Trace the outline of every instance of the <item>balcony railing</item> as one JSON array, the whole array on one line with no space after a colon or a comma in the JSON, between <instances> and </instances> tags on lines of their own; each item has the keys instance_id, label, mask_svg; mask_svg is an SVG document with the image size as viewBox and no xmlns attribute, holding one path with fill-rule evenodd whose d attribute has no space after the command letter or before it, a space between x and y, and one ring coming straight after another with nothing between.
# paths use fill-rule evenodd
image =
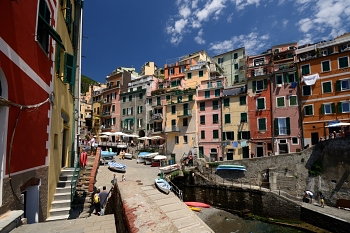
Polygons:
<instances>
[{"instance_id":1,"label":"balcony railing","mask_svg":"<svg viewBox=\"0 0 350 233\"><path fill-rule=\"evenodd\" d=\"M108 111L104 112L103 111L102 116L108 116L112 114Z\"/></svg>"},{"instance_id":2,"label":"balcony railing","mask_svg":"<svg viewBox=\"0 0 350 233\"><path fill-rule=\"evenodd\" d=\"M192 115L192 110L185 110L183 111L179 111L177 116L180 117L191 117Z\"/></svg>"},{"instance_id":3,"label":"balcony railing","mask_svg":"<svg viewBox=\"0 0 350 233\"><path fill-rule=\"evenodd\" d=\"M153 130L152 128L152 133L162 133L163 132L162 128L154 128Z\"/></svg>"},{"instance_id":4,"label":"balcony railing","mask_svg":"<svg viewBox=\"0 0 350 233\"><path fill-rule=\"evenodd\" d=\"M170 127L166 127L165 132L179 132L180 130L178 126L172 126Z\"/></svg>"}]
</instances>

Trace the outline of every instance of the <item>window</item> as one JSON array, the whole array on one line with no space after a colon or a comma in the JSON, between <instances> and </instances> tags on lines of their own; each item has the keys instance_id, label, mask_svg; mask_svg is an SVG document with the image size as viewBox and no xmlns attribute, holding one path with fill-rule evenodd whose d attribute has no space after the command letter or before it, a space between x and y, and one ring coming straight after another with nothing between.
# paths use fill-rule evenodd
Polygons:
<instances>
[{"instance_id":1,"label":"window","mask_svg":"<svg viewBox=\"0 0 350 233\"><path fill-rule=\"evenodd\" d=\"M203 71L201 71L203 70L199 71L199 77L203 77Z\"/></svg>"},{"instance_id":2,"label":"window","mask_svg":"<svg viewBox=\"0 0 350 233\"><path fill-rule=\"evenodd\" d=\"M241 113L240 116L241 117L240 122L247 122L247 113Z\"/></svg>"},{"instance_id":3,"label":"window","mask_svg":"<svg viewBox=\"0 0 350 233\"><path fill-rule=\"evenodd\" d=\"M238 83L239 81L239 75L235 75L234 78L234 83Z\"/></svg>"},{"instance_id":4,"label":"window","mask_svg":"<svg viewBox=\"0 0 350 233\"><path fill-rule=\"evenodd\" d=\"M301 67L301 71L302 75L305 75L310 74L310 65L308 64L306 65L302 65Z\"/></svg>"},{"instance_id":5,"label":"window","mask_svg":"<svg viewBox=\"0 0 350 233\"><path fill-rule=\"evenodd\" d=\"M239 97L240 105L246 105L246 96L241 96Z\"/></svg>"},{"instance_id":6,"label":"window","mask_svg":"<svg viewBox=\"0 0 350 233\"><path fill-rule=\"evenodd\" d=\"M335 113L335 104L333 103L324 103L326 104L322 104L321 107L321 112L324 116L326 114L330 114Z\"/></svg>"},{"instance_id":7,"label":"window","mask_svg":"<svg viewBox=\"0 0 350 233\"><path fill-rule=\"evenodd\" d=\"M218 58L218 64L222 64L224 62L224 58L222 57L223 58Z\"/></svg>"},{"instance_id":8,"label":"window","mask_svg":"<svg viewBox=\"0 0 350 233\"><path fill-rule=\"evenodd\" d=\"M138 106L138 111L137 112L138 114L142 113L143 109L143 106Z\"/></svg>"},{"instance_id":9,"label":"window","mask_svg":"<svg viewBox=\"0 0 350 233\"><path fill-rule=\"evenodd\" d=\"M187 67L184 66L181 66L180 69L179 67L180 73L184 73L185 72L185 68Z\"/></svg>"},{"instance_id":10,"label":"window","mask_svg":"<svg viewBox=\"0 0 350 233\"><path fill-rule=\"evenodd\" d=\"M166 95L166 100L169 101L170 101L170 97L172 97L170 95Z\"/></svg>"},{"instance_id":11,"label":"window","mask_svg":"<svg viewBox=\"0 0 350 233\"><path fill-rule=\"evenodd\" d=\"M112 112L115 112L115 105L112 105Z\"/></svg>"},{"instance_id":12,"label":"window","mask_svg":"<svg viewBox=\"0 0 350 233\"><path fill-rule=\"evenodd\" d=\"M171 112L172 114L176 114L176 105L172 105L171 108Z\"/></svg>"},{"instance_id":13,"label":"window","mask_svg":"<svg viewBox=\"0 0 350 233\"><path fill-rule=\"evenodd\" d=\"M344 57L338 58L338 65L339 69L345 68L349 67L349 63L347 55L346 57Z\"/></svg>"},{"instance_id":14,"label":"window","mask_svg":"<svg viewBox=\"0 0 350 233\"><path fill-rule=\"evenodd\" d=\"M183 137L184 142L182 143L187 144L188 142L188 136L183 136Z\"/></svg>"},{"instance_id":15,"label":"window","mask_svg":"<svg viewBox=\"0 0 350 233\"><path fill-rule=\"evenodd\" d=\"M218 114L214 114L212 115L213 117L213 124L217 124L218 122Z\"/></svg>"},{"instance_id":16,"label":"window","mask_svg":"<svg viewBox=\"0 0 350 233\"><path fill-rule=\"evenodd\" d=\"M187 73L187 78L190 79L192 78L192 74L191 73Z\"/></svg>"},{"instance_id":17,"label":"window","mask_svg":"<svg viewBox=\"0 0 350 233\"><path fill-rule=\"evenodd\" d=\"M260 66L265 64L265 60L263 56L262 58L260 58L254 59L254 66Z\"/></svg>"},{"instance_id":18,"label":"window","mask_svg":"<svg viewBox=\"0 0 350 233\"><path fill-rule=\"evenodd\" d=\"M122 109L122 114L125 115L126 113L126 109Z\"/></svg>"},{"instance_id":19,"label":"window","mask_svg":"<svg viewBox=\"0 0 350 233\"><path fill-rule=\"evenodd\" d=\"M176 126L176 120L174 119L171 120L171 125L174 126Z\"/></svg>"},{"instance_id":20,"label":"window","mask_svg":"<svg viewBox=\"0 0 350 233\"><path fill-rule=\"evenodd\" d=\"M339 91L348 90L350 89L349 80L350 79L345 79L343 80L337 80L336 83L336 90Z\"/></svg>"},{"instance_id":21,"label":"window","mask_svg":"<svg viewBox=\"0 0 350 233\"><path fill-rule=\"evenodd\" d=\"M157 99L156 102L157 100L157 105L161 105L161 97L157 97Z\"/></svg>"},{"instance_id":22,"label":"window","mask_svg":"<svg viewBox=\"0 0 350 233\"><path fill-rule=\"evenodd\" d=\"M143 99L143 93L139 93L139 99Z\"/></svg>"},{"instance_id":23,"label":"window","mask_svg":"<svg viewBox=\"0 0 350 233\"><path fill-rule=\"evenodd\" d=\"M253 86L253 92L260 92L266 89L267 89L267 79L265 79L263 80L254 81L252 82Z\"/></svg>"},{"instance_id":24,"label":"window","mask_svg":"<svg viewBox=\"0 0 350 233\"><path fill-rule=\"evenodd\" d=\"M159 89L163 89L164 85L163 84L159 84Z\"/></svg>"},{"instance_id":25,"label":"window","mask_svg":"<svg viewBox=\"0 0 350 233\"><path fill-rule=\"evenodd\" d=\"M186 126L184 127L188 126L188 118L183 118L183 126Z\"/></svg>"},{"instance_id":26,"label":"window","mask_svg":"<svg viewBox=\"0 0 350 233\"><path fill-rule=\"evenodd\" d=\"M242 131L238 132L238 140L245 139L250 139L250 131Z\"/></svg>"},{"instance_id":27,"label":"window","mask_svg":"<svg viewBox=\"0 0 350 233\"><path fill-rule=\"evenodd\" d=\"M276 97L276 103L277 107L285 107L285 98L283 97Z\"/></svg>"},{"instance_id":28,"label":"window","mask_svg":"<svg viewBox=\"0 0 350 233\"><path fill-rule=\"evenodd\" d=\"M299 143L298 138L297 137L293 137L292 140L292 145L298 145Z\"/></svg>"},{"instance_id":29,"label":"window","mask_svg":"<svg viewBox=\"0 0 350 233\"><path fill-rule=\"evenodd\" d=\"M180 103L182 102L182 96L178 96L177 98L177 102Z\"/></svg>"},{"instance_id":30,"label":"window","mask_svg":"<svg viewBox=\"0 0 350 233\"><path fill-rule=\"evenodd\" d=\"M290 133L290 118L288 117L286 118L278 118L274 119L274 131L275 135L289 135Z\"/></svg>"},{"instance_id":31,"label":"window","mask_svg":"<svg viewBox=\"0 0 350 233\"><path fill-rule=\"evenodd\" d=\"M152 105L152 99L149 99L148 101L149 105ZM123 98L124 98L124 97L123 96Z\"/></svg>"},{"instance_id":32,"label":"window","mask_svg":"<svg viewBox=\"0 0 350 233\"><path fill-rule=\"evenodd\" d=\"M205 98L210 98L210 91L205 91Z\"/></svg>"},{"instance_id":33,"label":"window","mask_svg":"<svg viewBox=\"0 0 350 233\"><path fill-rule=\"evenodd\" d=\"M200 102L200 111L205 111L205 102Z\"/></svg>"},{"instance_id":34,"label":"window","mask_svg":"<svg viewBox=\"0 0 350 233\"><path fill-rule=\"evenodd\" d=\"M234 131L230 131L228 132L223 132L223 140L234 140Z\"/></svg>"},{"instance_id":35,"label":"window","mask_svg":"<svg viewBox=\"0 0 350 233\"><path fill-rule=\"evenodd\" d=\"M222 87L222 81L216 81L216 86L218 87Z\"/></svg>"},{"instance_id":36,"label":"window","mask_svg":"<svg viewBox=\"0 0 350 233\"><path fill-rule=\"evenodd\" d=\"M303 96L308 96L312 95L311 90L311 86L304 85L302 88Z\"/></svg>"},{"instance_id":37,"label":"window","mask_svg":"<svg viewBox=\"0 0 350 233\"><path fill-rule=\"evenodd\" d=\"M279 84L283 84L284 83L283 78L283 74L277 74L276 77L276 84L278 85Z\"/></svg>"},{"instance_id":38,"label":"window","mask_svg":"<svg viewBox=\"0 0 350 233\"><path fill-rule=\"evenodd\" d=\"M200 117L200 123L201 125L205 125L205 116L203 115L201 116Z\"/></svg>"},{"instance_id":39,"label":"window","mask_svg":"<svg viewBox=\"0 0 350 233\"><path fill-rule=\"evenodd\" d=\"M213 86L212 87L212 82L207 82L207 88L212 88Z\"/></svg>"},{"instance_id":40,"label":"window","mask_svg":"<svg viewBox=\"0 0 350 233\"><path fill-rule=\"evenodd\" d=\"M73 85L75 81L75 76L74 67L74 59L73 55L69 54L70 53L65 53L65 64L64 77L64 81L65 83L69 83Z\"/></svg>"},{"instance_id":41,"label":"window","mask_svg":"<svg viewBox=\"0 0 350 233\"><path fill-rule=\"evenodd\" d=\"M220 89L216 89L215 92L215 97L220 97Z\"/></svg>"},{"instance_id":42,"label":"window","mask_svg":"<svg viewBox=\"0 0 350 233\"><path fill-rule=\"evenodd\" d=\"M346 113L350 112L350 108L349 104L350 102L346 101L347 102L339 102L338 105L338 112L341 113Z\"/></svg>"},{"instance_id":43,"label":"window","mask_svg":"<svg viewBox=\"0 0 350 233\"><path fill-rule=\"evenodd\" d=\"M179 144L179 136L175 136L175 144Z\"/></svg>"},{"instance_id":44,"label":"window","mask_svg":"<svg viewBox=\"0 0 350 233\"><path fill-rule=\"evenodd\" d=\"M239 68L238 63L235 63L234 65L234 69L237 70Z\"/></svg>"},{"instance_id":45,"label":"window","mask_svg":"<svg viewBox=\"0 0 350 233\"><path fill-rule=\"evenodd\" d=\"M298 105L297 100L297 96L296 95L293 95L289 96L289 106L297 106Z\"/></svg>"},{"instance_id":46,"label":"window","mask_svg":"<svg viewBox=\"0 0 350 233\"><path fill-rule=\"evenodd\" d=\"M265 109L265 98L257 98L256 102L257 110L261 110Z\"/></svg>"},{"instance_id":47,"label":"window","mask_svg":"<svg viewBox=\"0 0 350 233\"><path fill-rule=\"evenodd\" d=\"M224 106L227 107L229 106L230 100L229 98L225 98L224 101Z\"/></svg>"},{"instance_id":48,"label":"window","mask_svg":"<svg viewBox=\"0 0 350 233\"><path fill-rule=\"evenodd\" d=\"M297 77L295 73L286 73L286 79L287 83L290 83L297 82Z\"/></svg>"},{"instance_id":49,"label":"window","mask_svg":"<svg viewBox=\"0 0 350 233\"><path fill-rule=\"evenodd\" d=\"M213 106L213 109L216 110L217 110L219 106L218 101L214 101L212 102Z\"/></svg>"},{"instance_id":50,"label":"window","mask_svg":"<svg viewBox=\"0 0 350 233\"><path fill-rule=\"evenodd\" d=\"M205 131L203 129L201 132L201 139L205 139Z\"/></svg>"},{"instance_id":51,"label":"window","mask_svg":"<svg viewBox=\"0 0 350 233\"><path fill-rule=\"evenodd\" d=\"M138 119L138 126L137 124L138 128L140 128L142 127L142 119L140 119L142 118Z\"/></svg>"},{"instance_id":52,"label":"window","mask_svg":"<svg viewBox=\"0 0 350 233\"><path fill-rule=\"evenodd\" d=\"M261 131L266 131L266 127L267 129L266 124L266 118L258 118L258 130Z\"/></svg>"},{"instance_id":53,"label":"window","mask_svg":"<svg viewBox=\"0 0 350 233\"><path fill-rule=\"evenodd\" d=\"M129 95L129 101L132 101L132 95Z\"/></svg>"},{"instance_id":54,"label":"window","mask_svg":"<svg viewBox=\"0 0 350 233\"><path fill-rule=\"evenodd\" d=\"M234 59L237 59L238 57L238 53L234 53Z\"/></svg>"},{"instance_id":55,"label":"window","mask_svg":"<svg viewBox=\"0 0 350 233\"><path fill-rule=\"evenodd\" d=\"M219 131L217 130L213 130L213 139L218 139L219 137Z\"/></svg>"},{"instance_id":56,"label":"window","mask_svg":"<svg viewBox=\"0 0 350 233\"><path fill-rule=\"evenodd\" d=\"M174 73L174 68L169 68L168 71L168 75L173 75Z\"/></svg>"},{"instance_id":57,"label":"window","mask_svg":"<svg viewBox=\"0 0 350 233\"><path fill-rule=\"evenodd\" d=\"M188 96L188 101L193 101L193 95L191 94L189 95Z\"/></svg>"},{"instance_id":58,"label":"window","mask_svg":"<svg viewBox=\"0 0 350 233\"><path fill-rule=\"evenodd\" d=\"M332 92L332 82L330 81L326 81L328 82L324 82L323 81L322 86L323 93L328 93Z\"/></svg>"},{"instance_id":59,"label":"window","mask_svg":"<svg viewBox=\"0 0 350 233\"><path fill-rule=\"evenodd\" d=\"M304 114L305 116L309 116L313 115L313 105L307 105L305 106L304 107Z\"/></svg>"},{"instance_id":60,"label":"window","mask_svg":"<svg viewBox=\"0 0 350 233\"><path fill-rule=\"evenodd\" d=\"M47 5L45 0L40 0L39 11L38 19L37 34L37 40L46 53L48 53L49 45L49 36L50 18L51 18L49 9Z\"/></svg>"},{"instance_id":61,"label":"window","mask_svg":"<svg viewBox=\"0 0 350 233\"><path fill-rule=\"evenodd\" d=\"M231 121L230 114L225 114L225 124L227 124L231 123Z\"/></svg>"},{"instance_id":62,"label":"window","mask_svg":"<svg viewBox=\"0 0 350 233\"><path fill-rule=\"evenodd\" d=\"M323 61L321 62L322 72L327 72L331 70L330 66L330 62L328 59L327 61Z\"/></svg>"}]
</instances>

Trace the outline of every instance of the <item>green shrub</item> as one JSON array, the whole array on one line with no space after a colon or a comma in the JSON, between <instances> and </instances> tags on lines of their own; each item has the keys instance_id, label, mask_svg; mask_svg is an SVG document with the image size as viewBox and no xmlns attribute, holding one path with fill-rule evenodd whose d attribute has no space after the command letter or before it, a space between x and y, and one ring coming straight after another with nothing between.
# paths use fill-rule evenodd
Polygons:
<instances>
[{"instance_id":1,"label":"green shrub","mask_svg":"<svg viewBox=\"0 0 350 233\"><path fill-rule=\"evenodd\" d=\"M309 171L309 175L315 177L321 175L322 167L322 166L321 162L317 161L311 166L311 169Z\"/></svg>"}]
</instances>

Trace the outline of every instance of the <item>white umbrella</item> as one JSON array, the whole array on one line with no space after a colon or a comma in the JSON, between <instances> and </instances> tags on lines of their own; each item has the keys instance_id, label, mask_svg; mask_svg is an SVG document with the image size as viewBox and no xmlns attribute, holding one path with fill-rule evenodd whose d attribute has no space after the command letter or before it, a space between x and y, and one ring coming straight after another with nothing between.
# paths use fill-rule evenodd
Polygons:
<instances>
[{"instance_id":1,"label":"white umbrella","mask_svg":"<svg viewBox=\"0 0 350 233\"><path fill-rule=\"evenodd\" d=\"M109 138L109 136L107 135L102 135L104 136L100 136L100 138Z\"/></svg>"},{"instance_id":2,"label":"white umbrella","mask_svg":"<svg viewBox=\"0 0 350 233\"><path fill-rule=\"evenodd\" d=\"M163 139L163 137L159 136L154 136L150 138L155 140L159 139Z\"/></svg>"},{"instance_id":3,"label":"white umbrella","mask_svg":"<svg viewBox=\"0 0 350 233\"><path fill-rule=\"evenodd\" d=\"M128 135L122 132L113 132L112 134L114 135L123 136Z\"/></svg>"},{"instance_id":4,"label":"white umbrella","mask_svg":"<svg viewBox=\"0 0 350 233\"><path fill-rule=\"evenodd\" d=\"M152 138L145 136L146 137L141 137L137 139L142 140L152 139Z\"/></svg>"},{"instance_id":5,"label":"white umbrella","mask_svg":"<svg viewBox=\"0 0 350 233\"><path fill-rule=\"evenodd\" d=\"M324 127L336 127L345 126L349 126L350 124L350 123L342 122L338 122L340 123L337 123L326 126Z\"/></svg>"},{"instance_id":6,"label":"white umbrella","mask_svg":"<svg viewBox=\"0 0 350 233\"><path fill-rule=\"evenodd\" d=\"M108 135L109 136L114 134L110 132L104 132L99 134L104 135Z\"/></svg>"},{"instance_id":7,"label":"white umbrella","mask_svg":"<svg viewBox=\"0 0 350 233\"><path fill-rule=\"evenodd\" d=\"M126 134L123 136L128 137L138 138L140 136L136 135L130 135Z\"/></svg>"},{"instance_id":8,"label":"white umbrella","mask_svg":"<svg viewBox=\"0 0 350 233\"><path fill-rule=\"evenodd\" d=\"M167 159L167 157L163 155L158 155L156 156L152 159L158 160L162 160Z\"/></svg>"}]
</instances>

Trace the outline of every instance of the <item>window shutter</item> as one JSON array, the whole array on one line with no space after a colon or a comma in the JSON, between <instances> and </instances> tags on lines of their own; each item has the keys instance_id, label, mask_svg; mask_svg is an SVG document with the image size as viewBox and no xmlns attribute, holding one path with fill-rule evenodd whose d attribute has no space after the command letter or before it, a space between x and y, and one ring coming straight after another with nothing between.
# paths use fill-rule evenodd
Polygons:
<instances>
[{"instance_id":1,"label":"window shutter","mask_svg":"<svg viewBox=\"0 0 350 233\"><path fill-rule=\"evenodd\" d=\"M290 119L288 116L286 119L287 133L289 136L291 134L290 123Z\"/></svg>"},{"instance_id":2,"label":"window shutter","mask_svg":"<svg viewBox=\"0 0 350 233\"><path fill-rule=\"evenodd\" d=\"M342 113L342 103L340 102L338 102L338 107L337 105L338 109L338 113Z\"/></svg>"},{"instance_id":3,"label":"window shutter","mask_svg":"<svg viewBox=\"0 0 350 233\"><path fill-rule=\"evenodd\" d=\"M247 139L250 139L250 131L248 131L247 134Z\"/></svg>"},{"instance_id":4,"label":"window shutter","mask_svg":"<svg viewBox=\"0 0 350 233\"><path fill-rule=\"evenodd\" d=\"M264 89L267 89L268 84L268 80L266 79L263 80L264 84Z\"/></svg>"},{"instance_id":5,"label":"window shutter","mask_svg":"<svg viewBox=\"0 0 350 233\"><path fill-rule=\"evenodd\" d=\"M74 56L70 55L72 54L65 53L65 65L64 82L65 82L73 85L75 81L74 78L74 68L73 70L74 64Z\"/></svg>"},{"instance_id":6,"label":"window shutter","mask_svg":"<svg viewBox=\"0 0 350 233\"><path fill-rule=\"evenodd\" d=\"M332 103L331 106L332 109L332 113L336 113L335 108L335 103Z\"/></svg>"},{"instance_id":7,"label":"window shutter","mask_svg":"<svg viewBox=\"0 0 350 233\"><path fill-rule=\"evenodd\" d=\"M238 140L241 140L241 132L238 132L237 136L238 134Z\"/></svg>"},{"instance_id":8,"label":"window shutter","mask_svg":"<svg viewBox=\"0 0 350 233\"><path fill-rule=\"evenodd\" d=\"M341 83L338 79L338 81L336 81L336 91L341 91Z\"/></svg>"},{"instance_id":9,"label":"window shutter","mask_svg":"<svg viewBox=\"0 0 350 233\"><path fill-rule=\"evenodd\" d=\"M286 73L286 82L289 83L290 83L289 78L289 73Z\"/></svg>"},{"instance_id":10,"label":"window shutter","mask_svg":"<svg viewBox=\"0 0 350 233\"><path fill-rule=\"evenodd\" d=\"M59 78L60 74L60 70L61 56L60 57L61 53L61 48L59 44L57 44L56 49L56 73L58 76Z\"/></svg>"},{"instance_id":11,"label":"window shutter","mask_svg":"<svg viewBox=\"0 0 350 233\"><path fill-rule=\"evenodd\" d=\"M325 114L324 109L324 104L321 104L321 114L324 115Z\"/></svg>"},{"instance_id":12,"label":"window shutter","mask_svg":"<svg viewBox=\"0 0 350 233\"><path fill-rule=\"evenodd\" d=\"M252 82L253 88L253 92L256 92L256 81L254 81Z\"/></svg>"},{"instance_id":13,"label":"window shutter","mask_svg":"<svg viewBox=\"0 0 350 233\"><path fill-rule=\"evenodd\" d=\"M277 117L275 120L274 118L274 130L275 136L278 136L279 134L278 121Z\"/></svg>"}]
</instances>

